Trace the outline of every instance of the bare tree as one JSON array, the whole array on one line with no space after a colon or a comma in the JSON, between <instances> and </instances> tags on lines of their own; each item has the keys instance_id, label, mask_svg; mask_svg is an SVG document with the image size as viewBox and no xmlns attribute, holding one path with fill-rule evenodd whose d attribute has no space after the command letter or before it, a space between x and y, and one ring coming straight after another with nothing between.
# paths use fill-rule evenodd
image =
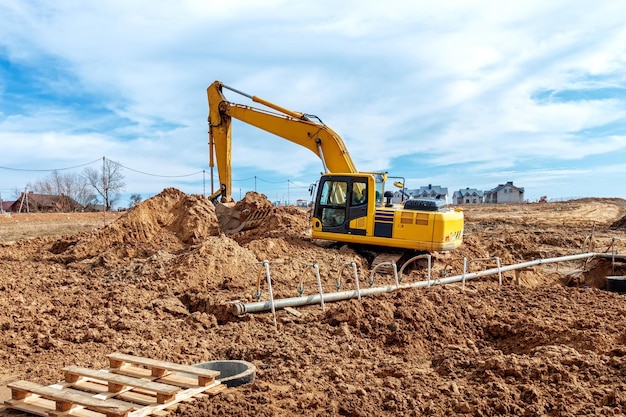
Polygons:
<instances>
[{"instance_id":1,"label":"bare tree","mask_svg":"<svg viewBox=\"0 0 626 417\"><path fill-rule=\"evenodd\" d=\"M38 180L31 184L28 184L27 188L36 193L60 196L68 196L83 206L94 202L96 196L90 188L86 179L81 175L74 173L60 173L55 170L47 177Z\"/></svg>"},{"instance_id":2,"label":"bare tree","mask_svg":"<svg viewBox=\"0 0 626 417\"><path fill-rule=\"evenodd\" d=\"M141 203L142 199L141 195L136 193L132 193L130 197L130 204L129 208L132 208L140 203Z\"/></svg>"},{"instance_id":3,"label":"bare tree","mask_svg":"<svg viewBox=\"0 0 626 417\"><path fill-rule=\"evenodd\" d=\"M14 200L15 200L19 199L22 194L22 192L26 191L26 190L15 187L12 191Z\"/></svg>"},{"instance_id":4,"label":"bare tree","mask_svg":"<svg viewBox=\"0 0 626 417\"><path fill-rule=\"evenodd\" d=\"M102 198L106 211L111 210L115 204L121 197L120 193L125 187L125 178L122 172L122 168L119 163L103 158L103 163L101 171L89 167L84 170L85 177L88 182Z\"/></svg>"}]
</instances>

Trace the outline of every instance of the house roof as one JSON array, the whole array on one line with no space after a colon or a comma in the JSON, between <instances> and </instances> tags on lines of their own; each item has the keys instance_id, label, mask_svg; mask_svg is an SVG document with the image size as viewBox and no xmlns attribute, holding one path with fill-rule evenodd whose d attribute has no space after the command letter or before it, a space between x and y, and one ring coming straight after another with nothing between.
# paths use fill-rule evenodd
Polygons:
<instances>
[{"instance_id":1,"label":"house roof","mask_svg":"<svg viewBox=\"0 0 626 417\"><path fill-rule=\"evenodd\" d=\"M514 189L516 189L521 193L525 192L524 191L524 187L520 187L514 186L512 181L510 181L505 184L499 184L498 186L491 190L486 192L485 194L492 194L496 193L502 189L506 187L510 187Z\"/></svg>"},{"instance_id":2,"label":"house roof","mask_svg":"<svg viewBox=\"0 0 626 417\"><path fill-rule=\"evenodd\" d=\"M36 207L56 210L60 210L64 208L79 208L83 206L70 197L65 195L58 195L40 194L32 192L21 193L20 197L10 205L11 209L17 209L21 206L25 207L27 203L31 207Z\"/></svg>"},{"instance_id":3,"label":"house roof","mask_svg":"<svg viewBox=\"0 0 626 417\"><path fill-rule=\"evenodd\" d=\"M394 191L394 196L399 196L403 193L406 198L413 197L437 195L438 196L444 196L448 194L448 190L446 187L436 186L428 185L430 186L423 186L418 189L402 189Z\"/></svg>"},{"instance_id":4,"label":"house roof","mask_svg":"<svg viewBox=\"0 0 626 417\"><path fill-rule=\"evenodd\" d=\"M394 192L394 195L398 196L400 195L404 195L404 197L408 198L412 195L408 192L412 190L404 189L399 189Z\"/></svg>"},{"instance_id":5,"label":"house roof","mask_svg":"<svg viewBox=\"0 0 626 417\"><path fill-rule=\"evenodd\" d=\"M468 188L464 189L461 189L457 191L455 191L453 195L456 196L475 196L482 197L484 193L482 190L480 190L473 188Z\"/></svg>"},{"instance_id":6,"label":"house roof","mask_svg":"<svg viewBox=\"0 0 626 417\"><path fill-rule=\"evenodd\" d=\"M2 201L2 210L5 211L9 211L10 207L12 206L15 201Z\"/></svg>"},{"instance_id":7,"label":"house roof","mask_svg":"<svg viewBox=\"0 0 626 417\"><path fill-rule=\"evenodd\" d=\"M415 194L432 193L433 191L437 194L441 195L445 195L449 192L448 191L447 187L443 187L439 185L434 185L434 186L429 184L428 186L421 186L417 191Z\"/></svg>"}]
</instances>

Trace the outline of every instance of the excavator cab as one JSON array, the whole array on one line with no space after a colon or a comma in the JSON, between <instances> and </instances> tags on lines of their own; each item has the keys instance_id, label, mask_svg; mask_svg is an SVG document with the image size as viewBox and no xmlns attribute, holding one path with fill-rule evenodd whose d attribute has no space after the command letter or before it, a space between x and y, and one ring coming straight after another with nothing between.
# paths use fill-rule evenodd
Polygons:
<instances>
[{"instance_id":1,"label":"excavator cab","mask_svg":"<svg viewBox=\"0 0 626 417\"><path fill-rule=\"evenodd\" d=\"M376 192L373 179L367 175L351 174L344 175L324 175L321 179L314 209L314 226L321 231L333 233L365 235L369 203L376 203Z\"/></svg>"}]
</instances>

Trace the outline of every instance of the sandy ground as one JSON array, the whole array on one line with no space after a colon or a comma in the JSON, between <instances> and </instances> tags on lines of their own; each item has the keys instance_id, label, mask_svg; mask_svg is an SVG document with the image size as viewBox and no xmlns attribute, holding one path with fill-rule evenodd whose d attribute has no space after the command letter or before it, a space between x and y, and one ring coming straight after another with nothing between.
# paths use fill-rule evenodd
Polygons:
<instances>
[{"instance_id":1,"label":"sandy ground","mask_svg":"<svg viewBox=\"0 0 626 417\"><path fill-rule=\"evenodd\" d=\"M310 263L318 263L325 293L333 290L344 264L355 260L364 283L369 273L367 261L347 246L324 247L310 238L308 212L293 208L276 208L261 228L229 236L220 233L213 206L204 198L169 189L105 223L75 213L68 218L83 228L79 231L49 225L59 221L54 215L0 216L0 387L18 378L49 385L62 379L63 366L106 367L106 354L116 351L186 364L218 359L244 359L257 365L256 382L227 390L217 396L181 405L175 413L182 416L219 415L289 416L468 415L564 416L575 415L622 415L626 413L626 306L623 295L603 290L606 276L626 274L623 264L596 259L534 266L522 272L520 285L512 272L505 273L502 287L494 276L468 281L464 289L459 284L404 290L344 302L298 308L301 317L279 310L275 327L270 313L236 316L225 314L224 304L234 300L253 301L262 260L270 261L275 297L296 297L298 283L304 284L306 295L317 291ZM499 256L503 265L591 251L611 253L613 241L619 252L626 252L626 201L619 199L588 199L557 203L466 206L464 245L452 253L433 253L433 278L462 273L463 260ZM405 275L403 283L423 279L422 270ZM355 288L350 275L343 275L342 290ZM25 222L41 224L14 238ZM392 284L391 276L378 276L376 285ZM488 263L472 263L471 272L494 265ZM19 414L0 407L0 416ZM267 299L267 286L261 282L262 300Z\"/></svg>"}]
</instances>

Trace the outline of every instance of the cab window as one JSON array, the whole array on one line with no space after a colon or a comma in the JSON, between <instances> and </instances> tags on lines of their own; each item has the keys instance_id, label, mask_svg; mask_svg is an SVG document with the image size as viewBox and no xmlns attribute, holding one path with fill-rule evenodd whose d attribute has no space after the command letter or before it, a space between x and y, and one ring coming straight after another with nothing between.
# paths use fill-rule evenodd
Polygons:
<instances>
[{"instance_id":1,"label":"cab window","mask_svg":"<svg viewBox=\"0 0 626 417\"><path fill-rule=\"evenodd\" d=\"M343 181L325 181L321 193L320 204L322 208L321 217L322 225L328 227L334 227L342 225L345 221L346 215L346 202L348 186L347 182Z\"/></svg>"},{"instance_id":2,"label":"cab window","mask_svg":"<svg viewBox=\"0 0 626 417\"><path fill-rule=\"evenodd\" d=\"M356 206L368 203L367 202L367 184L366 180L360 181L353 181L352 189L351 206Z\"/></svg>"},{"instance_id":3,"label":"cab window","mask_svg":"<svg viewBox=\"0 0 626 417\"><path fill-rule=\"evenodd\" d=\"M345 205L346 198L347 192L347 183L344 181L326 181L323 186L320 203L324 205Z\"/></svg>"}]
</instances>

